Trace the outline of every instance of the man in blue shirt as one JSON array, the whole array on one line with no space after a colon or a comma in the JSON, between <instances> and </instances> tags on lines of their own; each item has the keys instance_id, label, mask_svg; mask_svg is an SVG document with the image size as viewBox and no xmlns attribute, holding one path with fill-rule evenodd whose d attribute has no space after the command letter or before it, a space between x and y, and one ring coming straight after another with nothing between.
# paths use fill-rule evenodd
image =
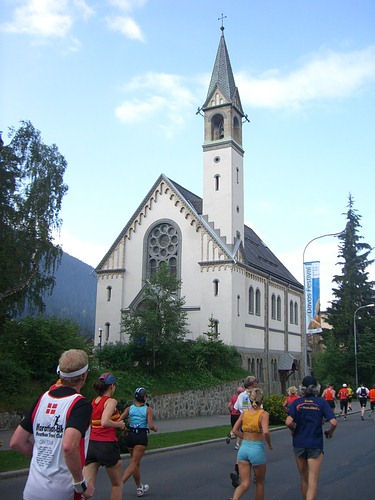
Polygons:
<instances>
[{"instance_id":1,"label":"man in blue shirt","mask_svg":"<svg viewBox=\"0 0 375 500\"><path fill-rule=\"evenodd\" d=\"M302 396L291 403L288 412L288 416L285 422L286 426L291 430L293 437L293 446L297 465L301 478L301 490L303 499L314 500L317 494L319 476L324 454L323 449L323 428L322 424L324 420L329 421L330 425L329 429L324 432L326 438L331 438L336 428L337 424L334 413L325 399L318 397L319 391L319 387L315 378L311 376L307 376L303 379L300 391Z\"/></svg>"}]
</instances>

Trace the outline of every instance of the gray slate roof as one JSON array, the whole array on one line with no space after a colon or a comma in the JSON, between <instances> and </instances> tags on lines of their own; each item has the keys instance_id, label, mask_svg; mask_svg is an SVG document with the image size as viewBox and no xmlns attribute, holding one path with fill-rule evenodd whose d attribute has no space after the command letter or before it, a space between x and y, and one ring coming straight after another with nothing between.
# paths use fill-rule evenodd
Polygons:
<instances>
[{"instance_id":1,"label":"gray slate roof","mask_svg":"<svg viewBox=\"0 0 375 500\"><path fill-rule=\"evenodd\" d=\"M222 33L211 77L211 79L205 103L202 108L202 110L206 108L216 87L220 90L229 103L232 101L235 94L238 94L227 48L224 36ZM243 113L241 104L239 104L241 113ZM239 95L237 100L239 101Z\"/></svg>"},{"instance_id":2,"label":"gray slate roof","mask_svg":"<svg viewBox=\"0 0 375 500\"><path fill-rule=\"evenodd\" d=\"M298 281L290 272L251 228L245 225L244 228L244 244L245 264L251 268L265 274L270 275L280 280L288 283L302 290L303 286ZM175 188L193 207L200 216L202 216L203 199L170 179L169 180Z\"/></svg>"}]
</instances>

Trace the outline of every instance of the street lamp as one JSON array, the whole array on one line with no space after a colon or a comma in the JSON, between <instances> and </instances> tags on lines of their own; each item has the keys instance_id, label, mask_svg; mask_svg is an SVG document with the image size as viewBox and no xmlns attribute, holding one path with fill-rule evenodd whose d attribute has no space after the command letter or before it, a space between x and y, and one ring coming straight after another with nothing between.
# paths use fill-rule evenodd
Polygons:
<instances>
[{"instance_id":1,"label":"street lamp","mask_svg":"<svg viewBox=\"0 0 375 500\"><path fill-rule=\"evenodd\" d=\"M303 285L304 295L303 293L304 304L303 311L304 311L302 323L305 325L305 329L302 342L302 346L304 362L305 366L304 375L308 375L308 369L307 346L307 327L305 310L306 308L306 294L305 271L304 267L305 261L305 253L307 248L310 244L316 240L323 238L332 236L335 237L340 235L344 232L342 231L339 232L323 234L312 239L308 242L304 248L303 253L303 267L302 265L303 271Z\"/></svg>"},{"instance_id":2,"label":"street lamp","mask_svg":"<svg viewBox=\"0 0 375 500\"><path fill-rule=\"evenodd\" d=\"M357 342L356 321L356 315L359 310L365 308L375 307L375 304L369 304L367 305L361 306L359 307L355 310L353 318L354 322L354 349L355 373L356 387L357 389L359 385L358 380L358 373L357 352Z\"/></svg>"}]
</instances>

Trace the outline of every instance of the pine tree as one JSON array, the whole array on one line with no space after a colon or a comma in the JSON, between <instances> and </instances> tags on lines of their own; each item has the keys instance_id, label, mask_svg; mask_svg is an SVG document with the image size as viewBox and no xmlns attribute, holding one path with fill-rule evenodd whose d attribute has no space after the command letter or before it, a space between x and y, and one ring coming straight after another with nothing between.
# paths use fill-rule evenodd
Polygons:
<instances>
[{"instance_id":1,"label":"pine tree","mask_svg":"<svg viewBox=\"0 0 375 500\"><path fill-rule=\"evenodd\" d=\"M327 311L327 321L333 328L331 333L333 337L326 346L325 356L318 362L319 366L333 354L329 351L335 350L337 364L341 366L347 366L346 373L340 373L344 380L354 379L354 314L359 307L374 304L375 300L374 282L370 281L367 269L375 260L368 259L372 248L369 244L362 242L363 237L359 235L361 217L354 208L354 200L351 193L348 198L348 210L345 215L347 220L345 229L339 237L340 241L338 256L342 274L334 276L333 281L337 286L333 289L334 299ZM363 380L367 380L369 363L367 351L364 347L372 337L372 343L375 339L375 308L362 308L357 327L357 336L358 368ZM323 337L323 339L327 339L327 332ZM365 331L366 335L361 336Z\"/></svg>"}]
</instances>

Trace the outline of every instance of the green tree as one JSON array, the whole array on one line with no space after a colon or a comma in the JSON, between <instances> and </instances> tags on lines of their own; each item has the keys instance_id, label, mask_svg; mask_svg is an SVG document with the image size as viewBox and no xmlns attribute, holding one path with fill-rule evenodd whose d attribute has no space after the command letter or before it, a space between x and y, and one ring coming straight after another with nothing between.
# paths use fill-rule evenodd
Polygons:
<instances>
[{"instance_id":1,"label":"green tree","mask_svg":"<svg viewBox=\"0 0 375 500\"><path fill-rule=\"evenodd\" d=\"M61 249L53 244L53 232L59 230L61 223L59 216L62 200L68 188L63 182L63 177L67 164L65 159L59 152L56 145L48 146L42 142L40 132L28 121L23 121L18 131L11 127L9 134L10 142L6 147L0 139L0 318L23 310L26 301L33 310L43 311L42 293L51 293L54 283L53 273L61 256Z\"/></svg>"},{"instance_id":2,"label":"green tree","mask_svg":"<svg viewBox=\"0 0 375 500\"><path fill-rule=\"evenodd\" d=\"M48 388L50 384L56 381L57 377L56 370L59 358L64 351L72 348L83 349L89 353L93 346L80 335L78 324L54 317L50 319L40 316L36 318L29 317L17 320L6 319L3 326L3 330L0 334L0 351L2 355L0 359L0 378L2 382L2 398L0 402L1 411L11 408L27 408L39 393Z\"/></svg>"},{"instance_id":3,"label":"green tree","mask_svg":"<svg viewBox=\"0 0 375 500\"><path fill-rule=\"evenodd\" d=\"M330 306L327 310L327 321L332 327L332 332L323 332L323 342L325 346L325 350L316 363L316 371L318 376L331 374L346 381L354 381L355 370L354 365L354 313L358 308L375 302L374 282L369 281L367 267L375 261L368 259L372 249L370 245L361 241L363 237L359 235L361 217L354 208L354 201L352 195L349 195L346 216L347 221L345 231L339 236L340 242L338 256L340 260L337 264L341 266L342 274L334 276L333 281L336 285L333 289L334 298ZM370 382L372 373L368 366L373 365L373 351L367 348L369 344L373 345L375 338L375 325L374 308L364 308L361 312L361 321L357 321L357 340L358 364L360 379ZM334 360L336 365L335 373L333 373L331 364ZM322 381L329 382L333 380L323 377Z\"/></svg>"},{"instance_id":4,"label":"green tree","mask_svg":"<svg viewBox=\"0 0 375 500\"><path fill-rule=\"evenodd\" d=\"M162 265L146 282L142 291L142 301L138 306L124 315L122 323L123 332L130 336L130 352L132 357L139 365L152 371L170 369L178 366L184 351L184 339L187 333L187 313L182 309L186 301L178 295L182 285L174 273L170 273L167 265Z\"/></svg>"}]
</instances>

